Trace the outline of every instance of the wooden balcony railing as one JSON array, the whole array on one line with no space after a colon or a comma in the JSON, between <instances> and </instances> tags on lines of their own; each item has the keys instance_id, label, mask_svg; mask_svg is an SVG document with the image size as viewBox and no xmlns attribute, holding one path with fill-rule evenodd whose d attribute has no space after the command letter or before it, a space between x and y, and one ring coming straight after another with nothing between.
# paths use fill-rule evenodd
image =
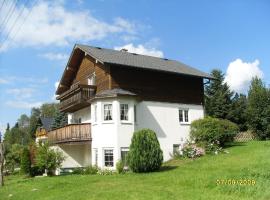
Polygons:
<instances>
[{"instance_id":1,"label":"wooden balcony railing","mask_svg":"<svg viewBox=\"0 0 270 200\"><path fill-rule=\"evenodd\" d=\"M93 97L94 97L96 90L96 86L92 85L85 85L78 84L71 86L71 88L56 98L59 100L60 100L59 110L62 112L73 112L80 109L90 105L91 104L86 101L88 100Z\"/></svg>"},{"instance_id":2,"label":"wooden balcony railing","mask_svg":"<svg viewBox=\"0 0 270 200\"><path fill-rule=\"evenodd\" d=\"M53 144L68 143L75 142L79 142L90 141L91 139L91 124L89 123L83 123L81 124L69 124L63 127L49 131L48 135L48 139L49 143Z\"/></svg>"}]
</instances>

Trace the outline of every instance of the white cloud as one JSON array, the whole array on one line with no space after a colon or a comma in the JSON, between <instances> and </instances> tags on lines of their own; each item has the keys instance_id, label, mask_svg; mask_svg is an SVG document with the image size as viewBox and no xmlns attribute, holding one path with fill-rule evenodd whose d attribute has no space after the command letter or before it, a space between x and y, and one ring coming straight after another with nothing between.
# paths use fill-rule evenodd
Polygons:
<instances>
[{"instance_id":1,"label":"white cloud","mask_svg":"<svg viewBox=\"0 0 270 200\"><path fill-rule=\"evenodd\" d=\"M54 85L55 87L55 89L57 89L60 82L58 81L56 81Z\"/></svg>"},{"instance_id":2,"label":"white cloud","mask_svg":"<svg viewBox=\"0 0 270 200\"><path fill-rule=\"evenodd\" d=\"M0 78L0 84L8 84L10 82L6 79Z\"/></svg>"},{"instance_id":3,"label":"white cloud","mask_svg":"<svg viewBox=\"0 0 270 200\"><path fill-rule=\"evenodd\" d=\"M32 88L11 88L13 89L9 89L5 92L8 94L11 94L14 98L19 99L25 99L30 98L34 95L32 94L36 91Z\"/></svg>"},{"instance_id":4,"label":"white cloud","mask_svg":"<svg viewBox=\"0 0 270 200\"><path fill-rule=\"evenodd\" d=\"M69 56L67 54L57 53L46 53L38 55L49 60L67 60Z\"/></svg>"},{"instance_id":5,"label":"white cloud","mask_svg":"<svg viewBox=\"0 0 270 200\"><path fill-rule=\"evenodd\" d=\"M259 66L260 63L258 59L253 62L245 62L240 59L236 59L236 60L231 62L228 67L226 73L225 77L225 81L230 87L233 91L243 93L247 92L248 89L250 85L252 78L256 77L261 78L263 77L263 73Z\"/></svg>"},{"instance_id":6,"label":"white cloud","mask_svg":"<svg viewBox=\"0 0 270 200\"><path fill-rule=\"evenodd\" d=\"M58 100L56 100L56 97L59 95L54 94L51 99L55 102L58 102ZM56 91L60 82L58 81L56 81L54 85L55 89Z\"/></svg>"},{"instance_id":7,"label":"white cloud","mask_svg":"<svg viewBox=\"0 0 270 200\"><path fill-rule=\"evenodd\" d=\"M163 52L154 48L148 48L141 44L140 44L136 46L132 44L134 43L129 43L131 44L127 44L123 46L113 48L116 50L127 49L128 51L128 52L140 54L152 56L159 57L164 57L164 56Z\"/></svg>"},{"instance_id":8,"label":"white cloud","mask_svg":"<svg viewBox=\"0 0 270 200\"><path fill-rule=\"evenodd\" d=\"M110 23L96 18L88 11L74 11L68 10L63 6L64 4L60 2L39 1L33 8L25 7L24 12L17 22L14 32L11 36L13 39L14 34L19 28L20 24L24 24L12 42L12 46L20 45L21 46L44 46L51 45L62 46L79 41L83 42L102 39L113 34L124 34L131 35L136 33L136 25L128 20L119 17L114 19ZM6 24L3 28L3 35L5 36L8 32L16 19L23 5L16 8L9 23ZM3 19L7 14L11 3L4 5L0 13L0 19ZM6 45L2 47L2 51L7 48L7 43L4 44ZM31 14L26 19L26 17L31 10Z\"/></svg>"},{"instance_id":9,"label":"white cloud","mask_svg":"<svg viewBox=\"0 0 270 200\"><path fill-rule=\"evenodd\" d=\"M42 104L42 102L37 102L21 101L9 101L5 103L7 104L6 105L13 108L29 109L35 107L40 107Z\"/></svg>"}]
</instances>

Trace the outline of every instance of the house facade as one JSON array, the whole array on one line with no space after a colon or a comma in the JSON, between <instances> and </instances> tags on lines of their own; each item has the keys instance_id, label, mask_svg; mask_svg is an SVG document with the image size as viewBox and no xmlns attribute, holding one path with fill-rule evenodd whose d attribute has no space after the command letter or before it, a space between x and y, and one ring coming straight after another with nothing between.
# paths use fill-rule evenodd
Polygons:
<instances>
[{"instance_id":1,"label":"house facade","mask_svg":"<svg viewBox=\"0 0 270 200\"><path fill-rule=\"evenodd\" d=\"M169 160L174 150L189 139L190 123L194 120L204 117L203 99L204 87L204 79L211 79L211 76L177 61L166 59L130 53L125 50L118 51L114 50L82 45L75 45L56 92L60 101L60 111L68 113L68 125L64 127L50 131L48 137L54 148L61 150L66 157L62 168L67 168L96 165L102 168L115 168L117 161L121 159L125 161L133 133L138 130L148 128L155 131L164 155L164 161Z\"/></svg>"}]
</instances>

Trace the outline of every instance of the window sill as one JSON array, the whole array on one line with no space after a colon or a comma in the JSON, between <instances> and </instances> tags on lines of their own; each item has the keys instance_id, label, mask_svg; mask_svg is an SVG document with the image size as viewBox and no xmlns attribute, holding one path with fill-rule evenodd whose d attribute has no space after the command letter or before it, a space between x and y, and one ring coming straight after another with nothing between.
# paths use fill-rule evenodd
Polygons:
<instances>
[{"instance_id":1,"label":"window sill","mask_svg":"<svg viewBox=\"0 0 270 200\"><path fill-rule=\"evenodd\" d=\"M113 124L115 122L113 121L102 121L102 124Z\"/></svg>"},{"instance_id":2,"label":"window sill","mask_svg":"<svg viewBox=\"0 0 270 200\"><path fill-rule=\"evenodd\" d=\"M188 122L180 122L180 125L190 125L192 123Z\"/></svg>"},{"instance_id":3,"label":"window sill","mask_svg":"<svg viewBox=\"0 0 270 200\"><path fill-rule=\"evenodd\" d=\"M122 124L132 125L133 123L130 121L121 121L121 125Z\"/></svg>"}]
</instances>

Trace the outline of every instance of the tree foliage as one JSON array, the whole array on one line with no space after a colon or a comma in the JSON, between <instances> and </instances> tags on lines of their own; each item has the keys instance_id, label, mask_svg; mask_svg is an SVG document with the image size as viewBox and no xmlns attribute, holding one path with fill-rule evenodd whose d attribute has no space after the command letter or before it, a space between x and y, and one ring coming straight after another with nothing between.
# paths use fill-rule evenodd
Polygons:
<instances>
[{"instance_id":1,"label":"tree foliage","mask_svg":"<svg viewBox=\"0 0 270 200\"><path fill-rule=\"evenodd\" d=\"M6 170L7 170L12 173L13 172L15 168L20 166L22 152L24 147L21 145L17 144L13 144L10 148L6 148L5 161L5 166Z\"/></svg>"},{"instance_id":2,"label":"tree foliage","mask_svg":"<svg viewBox=\"0 0 270 200\"><path fill-rule=\"evenodd\" d=\"M43 143L45 144L40 144L37 148L37 154L35 158L36 165L39 169L43 169L48 171L49 174L53 174L56 169L59 168L64 160L64 157L62 153L58 151L56 151L50 148L48 143Z\"/></svg>"},{"instance_id":3,"label":"tree foliage","mask_svg":"<svg viewBox=\"0 0 270 200\"><path fill-rule=\"evenodd\" d=\"M41 105L40 110L40 116L43 117L51 118L55 116L55 115L58 110L58 104L54 103L45 103Z\"/></svg>"},{"instance_id":4,"label":"tree foliage","mask_svg":"<svg viewBox=\"0 0 270 200\"><path fill-rule=\"evenodd\" d=\"M262 81L262 80L258 78L254 78L252 81L249 92L248 97L248 106L247 110L248 114L248 122L249 126L253 132L255 132L259 138L263 140L268 139L270 138L270 92L269 90Z\"/></svg>"},{"instance_id":5,"label":"tree foliage","mask_svg":"<svg viewBox=\"0 0 270 200\"><path fill-rule=\"evenodd\" d=\"M26 147L24 147L21 155L20 165L20 169L21 173L26 174L28 174L29 175L31 170L31 166L30 153L29 149Z\"/></svg>"},{"instance_id":6,"label":"tree foliage","mask_svg":"<svg viewBox=\"0 0 270 200\"><path fill-rule=\"evenodd\" d=\"M209 85L206 85L205 90L205 106L206 114L209 116L217 118L226 119L228 118L228 115L231 109L232 100L231 100L233 93L231 92L227 83L224 83L224 74L219 70L214 70L210 73L214 78L215 79L211 81Z\"/></svg>"},{"instance_id":7,"label":"tree foliage","mask_svg":"<svg viewBox=\"0 0 270 200\"><path fill-rule=\"evenodd\" d=\"M160 145L156 135L155 132L149 129L143 129L136 132L134 132L131 143L130 148L130 152L129 150L127 161L128 159L128 164L131 170L135 172L151 172L159 169L161 166L163 159L163 153L160 147Z\"/></svg>"},{"instance_id":8,"label":"tree foliage","mask_svg":"<svg viewBox=\"0 0 270 200\"><path fill-rule=\"evenodd\" d=\"M228 114L227 118L231 121L235 123L239 126L240 131L247 131L248 127L247 120L248 115L247 112L247 102L248 104L247 98L245 95L236 93L232 99L232 103L231 108Z\"/></svg>"},{"instance_id":9,"label":"tree foliage","mask_svg":"<svg viewBox=\"0 0 270 200\"><path fill-rule=\"evenodd\" d=\"M53 123L52 124L52 129L60 128L61 127L65 126L68 122L67 114L59 111L58 110L55 114Z\"/></svg>"}]
</instances>

